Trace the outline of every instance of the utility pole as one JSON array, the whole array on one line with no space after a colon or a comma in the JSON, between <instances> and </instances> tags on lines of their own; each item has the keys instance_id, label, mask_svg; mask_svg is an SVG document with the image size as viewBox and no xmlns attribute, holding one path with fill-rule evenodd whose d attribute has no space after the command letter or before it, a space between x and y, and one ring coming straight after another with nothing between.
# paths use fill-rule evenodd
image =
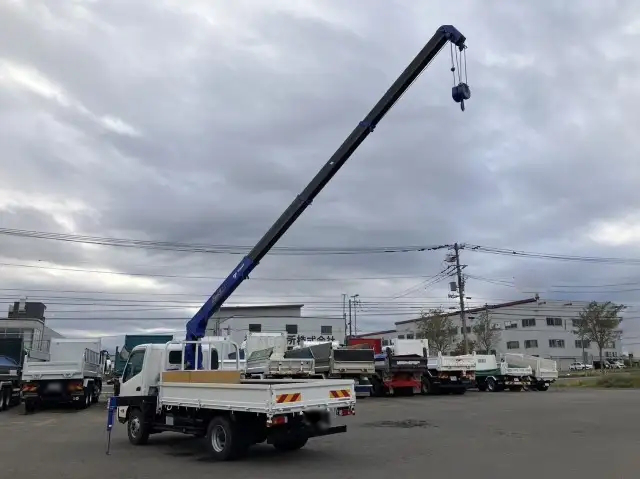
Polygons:
<instances>
[{"instance_id":1,"label":"utility pole","mask_svg":"<svg viewBox=\"0 0 640 479\"><path fill-rule=\"evenodd\" d=\"M344 334L346 338L347 332L347 326L346 307L346 298L347 296L344 292L342 295L343 316L344 330Z\"/></svg>"},{"instance_id":2,"label":"utility pole","mask_svg":"<svg viewBox=\"0 0 640 479\"><path fill-rule=\"evenodd\" d=\"M457 242L454 245L456 267L458 286L458 290L460 306L460 313L462 325L463 332L464 350L464 355L468 354L468 339L467 328L466 315L464 307L464 280L462 276L462 271L460 263L460 247Z\"/></svg>"},{"instance_id":3,"label":"utility pole","mask_svg":"<svg viewBox=\"0 0 640 479\"><path fill-rule=\"evenodd\" d=\"M348 321L349 329L349 336L351 339L352 335L352 307L351 309L352 301L350 297L348 301L349 317L349 323Z\"/></svg>"},{"instance_id":4,"label":"utility pole","mask_svg":"<svg viewBox=\"0 0 640 479\"><path fill-rule=\"evenodd\" d=\"M354 335L357 335L357 307L360 302L358 298L359 298L359 294L355 294L350 297L350 304L353 304L353 329ZM350 310L351 312L351 308L350 306Z\"/></svg>"}]
</instances>

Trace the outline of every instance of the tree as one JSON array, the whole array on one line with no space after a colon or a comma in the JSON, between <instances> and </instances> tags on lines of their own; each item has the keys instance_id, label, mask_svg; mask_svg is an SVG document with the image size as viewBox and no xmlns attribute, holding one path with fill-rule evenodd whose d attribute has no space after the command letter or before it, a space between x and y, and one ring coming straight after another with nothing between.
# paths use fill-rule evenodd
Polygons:
<instances>
[{"instance_id":1,"label":"tree","mask_svg":"<svg viewBox=\"0 0 640 479\"><path fill-rule=\"evenodd\" d=\"M425 338L428 340L430 349L434 349L439 353L444 353L451 348L456 336L456 329L453 324L452 318L448 316L440 309L433 309L425 313L422 313L417 325L418 335L421 338Z\"/></svg>"},{"instance_id":2,"label":"tree","mask_svg":"<svg viewBox=\"0 0 640 479\"><path fill-rule=\"evenodd\" d=\"M455 356L465 355L465 350L464 339L463 339L456 343L455 347L451 353ZM476 342L469 338L468 339L468 348L469 354L476 349Z\"/></svg>"},{"instance_id":3,"label":"tree","mask_svg":"<svg viewBox=\"0 0 640 479\"><path fill-rule=\"evenodd\" d=\"M618 315L621 310L626 307L623 305L617 305L609 301L601 303L592 300L579 314L579 318L576 322L577 329L573 332L583 340L587 340L596 344L599 351L599 355L601 372L604 374L603 354L603 349L616 340L620 339L620 332L618 328L622 320Z\"/></svg>"},{"instance_id":4,"label":"tree","mask_svg":"<svg viewBox=\"0 0 640 479\"><path fill-rule=\"evenodd\" d=\"M497 345L499 341L501 333L499 329L493 327L491 321L488 309L486 309L478 315L478 319L472 330L476 338L476 343L480 351L490 355L491 350L497 349Z\"/></svg>"}]
</instances>

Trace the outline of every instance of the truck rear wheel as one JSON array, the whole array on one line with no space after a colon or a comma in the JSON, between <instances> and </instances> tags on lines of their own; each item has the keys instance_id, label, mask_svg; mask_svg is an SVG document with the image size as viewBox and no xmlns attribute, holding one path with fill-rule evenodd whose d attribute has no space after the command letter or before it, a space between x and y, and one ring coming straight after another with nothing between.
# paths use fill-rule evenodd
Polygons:
<instances>
[{"instance_id":1,"label":"truck rear wheel","mask_svg":"<svg viewBox=\"0 0 640 479\"><path fill-rule=\"evenodd\" d=\"M308 437L304 435L298 435L296 436L285 436L284 438L274 441L273 445L275 449L279 451L286 452L298 450L304 447L308 441Z\"/></svg>"},{"instance_id":2,"label":"truck rear wheel","mask_svg":"<svg viewBox=\"0 0 640 479\"><path fill-rule=\"evenodd\" d=\"M547 391L549 389L549 385L545 384L540 384L539 386L538 384L537 390L542 391Z\"/></svg>"},{"instance_id":3,"label":"truck rear wheel","mask_svg":"<svg viewBox=\"0 0 640 479\"><path fill-rule=\"evenodd\" d=\"M495 380L493 379L495 378L488 378L487 381L487 390L490 392L496 392L497 390L497 385Z\"/></svg>"},{"instance_id":4,"label":"truck rear wheel","mask_svg":"<svg viewBox=\"0 0 640 479\"><path fill-rule=\"evenodd\" d=\"M5 411L9 406L11 389L3 388L0 392L0 411ZM7 394L7 391L9 391L9 394Z\"/></svg>"},{"instance_id":5,"label":"truck rear wheel","mask_svg":"<svg viewBox=\"0 0 640 479\"><path fill-rule=\"evenodd\" d=\"M242 433L234 422L228 418L219 416L213 418L209 423L206 438L207 448L212 458L221 461L234 460L248 450L249 445L241 436Z\"/></svg>"},{"instance_id":6,"label":"truck rear wheel","mask_svg":"<svg viewBox=\"0 0 640 479\"><path fill-rule=\"evenodd\" d=\"M34 400L25 400L24 405L24 412L25 414L29 414L35 412L36 406L36 404Z\"/></svg>"},{"instance_id":7,"label":"truck rear wheel","mask_svg":"<svg viewBox=\"0 0 640 479\"><path fill-rule=\"evenodd\" d=\"M91 403L96 405L99 401L100 396L101 392L101 385L97 384L95 384L93 389L93 393L91 399Z\"/></svg>"}]
</instances>

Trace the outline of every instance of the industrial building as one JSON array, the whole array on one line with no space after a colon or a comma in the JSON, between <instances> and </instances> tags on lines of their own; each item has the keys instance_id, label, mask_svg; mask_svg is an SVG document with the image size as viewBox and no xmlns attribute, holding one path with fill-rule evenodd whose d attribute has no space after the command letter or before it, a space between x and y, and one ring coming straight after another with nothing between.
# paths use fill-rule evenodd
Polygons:
<instances>
[{"instance_id":1,"label":"industrial building","mask_svg":"<svg viewBox=\"0 0 640 479\"><path fill-rule=\"evenodd\" d=\"M279 305L243 306L225 306L213 315L209 322L206 335L211 336L228 336L240 344L246 337L249 332L286 332L291 347L301 340L328 340L345 341L344 317L334 316L310 316L302 315L303 304L277 304Z\"/></svg>"},{"instance_id":2,"label":"industrial building","mask_svg":"<svg viewBox=\"0 0 640 479\"><path fill-rule=\"evenodd\" d=\"M44 360L48 360L50 342L52 338L61 338L63 336L47 326L45 316L46 306L40 302L28 302L25 300L20 300L10 305L6 319L0 319L0 337L24 337L24 347L30 351L30 356L36 359Z\"/></svg>"},{"instance_id":3,"label":"industrial building","mask_svg":"<svg viewBox=\"0 0 640 479\"><path fill-rule=\"evenodd\" d=\"M468 338L474 341L473 327L477 322L479 314L487 312L494 328L500 331L495 349L497 353L511 352L528 354L556 360L561 370L567 370L572 362L583 362L590 363L598 358L599 351L596 345L585 340L584 344L574 332L576 327L575 321L579 319L579 314L589 302L584 301L543 300L536 297L526 299L465 310ZM397 338L414 338L417 332L420 318L395 322L395 329L360 335L360 337L375 337L384 339ZM462 320L459 310L445 314L452 318L456 333L454 344L463 339ZM622 341L615 341L602 351L605 358L622 357Z\"/></svg>"}]
</instances>

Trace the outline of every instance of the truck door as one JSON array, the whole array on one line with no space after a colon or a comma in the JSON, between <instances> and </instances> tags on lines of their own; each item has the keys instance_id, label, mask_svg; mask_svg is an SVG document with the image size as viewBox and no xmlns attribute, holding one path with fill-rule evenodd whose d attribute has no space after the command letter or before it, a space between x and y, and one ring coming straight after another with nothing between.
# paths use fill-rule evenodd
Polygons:
<instances>
[{"instance_id":1,"label":"truck door","mask_svg":"<svg viewBox=\"0 0 640 479\"><path fill-rule=\"evenodd\" d=\"M146 353L146 348L134 350L129 356L128 360L123 372L120 396L139 396L147 394L145 386L144 382L143 365Z\"/></svg>"}]
</instances>

